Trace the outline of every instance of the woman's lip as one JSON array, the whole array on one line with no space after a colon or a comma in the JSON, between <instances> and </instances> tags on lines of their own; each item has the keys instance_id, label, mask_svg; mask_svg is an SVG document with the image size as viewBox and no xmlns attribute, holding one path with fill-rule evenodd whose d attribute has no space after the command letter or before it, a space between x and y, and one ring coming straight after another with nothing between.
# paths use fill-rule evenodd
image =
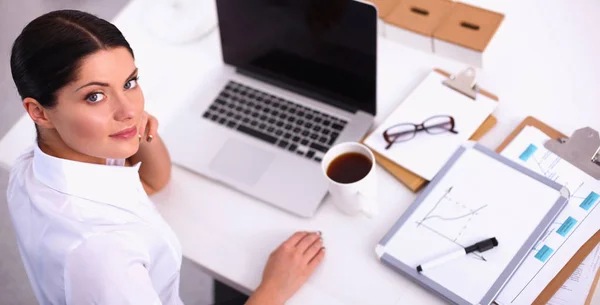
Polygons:
<instances>
[{"instance_id":1,"label":"woman's lip","mask_svg":"<svg viewBox=\"0 0 600 305\"><path fill-rule=\"evenodd\" d=\"M133 127L128 128L116 133L109 136L113 138L124 139L130 139L134 137L137 133L137 129L134 125Z\"/></svg>"}]
</instances>

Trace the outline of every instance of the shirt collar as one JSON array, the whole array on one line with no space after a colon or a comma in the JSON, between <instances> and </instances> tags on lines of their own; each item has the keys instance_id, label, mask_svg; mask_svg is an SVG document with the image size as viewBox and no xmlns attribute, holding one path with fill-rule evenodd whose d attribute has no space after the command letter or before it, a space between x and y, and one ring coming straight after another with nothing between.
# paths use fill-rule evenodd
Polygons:
<instances>
[{"instance_id":1,"label":"shirt collar","mask_svg":"<svg viewBox=\"0 0 600 305\"><path fill-rule=\"evenodd\" d=\"M145 193L141 184L138 172L141 162L131 167L123 166L114 166L94 164L75 161L53 157L41 151L38 145L34 145L33 169L34 175L40 182L53 189L59 192L89 200L120 206L130 204L134 204L139 195L140 191Z\"/></svg>"}]
</instances>

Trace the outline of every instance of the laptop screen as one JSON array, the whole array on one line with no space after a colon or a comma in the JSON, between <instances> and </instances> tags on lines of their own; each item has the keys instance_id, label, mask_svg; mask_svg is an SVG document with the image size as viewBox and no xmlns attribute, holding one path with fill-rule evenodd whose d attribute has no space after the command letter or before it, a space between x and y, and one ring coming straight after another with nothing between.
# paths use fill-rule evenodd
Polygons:
<instances>
[{"instance_id":1,"label":"laptop screen","mask_svg":"<svg viewBox=\"0 0 600 305\"><path fill-rule=\"evenodd\" d=\"M223 58L226 63L236 67L241 72L326 103L353 111L358 109L376 115L376 74L377 14L375 7L367 4L350 0L217 0L217 6Z\"/></svg>"}]
</instances>

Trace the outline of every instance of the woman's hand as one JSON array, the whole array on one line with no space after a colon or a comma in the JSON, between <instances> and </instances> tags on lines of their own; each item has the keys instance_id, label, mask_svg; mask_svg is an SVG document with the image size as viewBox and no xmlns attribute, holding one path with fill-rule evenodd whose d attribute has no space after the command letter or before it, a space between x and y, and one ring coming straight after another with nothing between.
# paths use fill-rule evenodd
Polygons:
<instances>
[{"instance_id":1,"label":"woman's hand","mask_svg":"<svg viewBox=\"0 0 600 305\"><path fill-rule=\"evenodd\" d=\"M277 305L284 304L307 280L324 258L325 254L325 250L321 233L297 232L292 236L273 252L271 253L263 274L263 280L256 292L250 299L247 304L272 304Z\"/></svg>"},{"instance_id":2,"label":"woman's hand","mask_svg":"<svg viewBox=\"0 0 600 305\"><path fill-rule=\"evenodd\" d=\"M153 116L144 111L138 124L138 128L140 144L137 152L128 159L128 164L135 164L142 162L139 172L141 182L147 194L151 195L159 191L165 187L169 181L171 176L171 161L167 150L164 144L158 134L158 120Z\"/></svg>"},{"instance_id":3,"label":"woman's hand","mask_svg":"<svg viewBox=\"0 0 600 305\"><path fill-rule=\"evenodd\" d=\"M150 142L156 137L158 128L158 120L153 116L144 111L138 127L140 143L143 139L143 141Z\"/></svg>"}]
</instances>

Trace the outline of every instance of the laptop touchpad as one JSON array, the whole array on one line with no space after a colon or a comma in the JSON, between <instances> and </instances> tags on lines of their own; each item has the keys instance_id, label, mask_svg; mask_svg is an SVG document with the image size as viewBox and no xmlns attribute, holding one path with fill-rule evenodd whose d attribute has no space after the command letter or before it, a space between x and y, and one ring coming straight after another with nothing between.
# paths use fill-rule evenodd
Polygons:
<instances>
[{"instance_id":1,"label":"laptop touchpad","mask_svg":"<svg viewBox=\"0 0 600 305\"><path fill-rule=\"evenodd\" d=\"M247 185L253 185L258 181L275 157L274 153L268 151L235 139L228 139L215 157L211 162L209 166L211 170Z\"/></svg>"}]
</instances>

